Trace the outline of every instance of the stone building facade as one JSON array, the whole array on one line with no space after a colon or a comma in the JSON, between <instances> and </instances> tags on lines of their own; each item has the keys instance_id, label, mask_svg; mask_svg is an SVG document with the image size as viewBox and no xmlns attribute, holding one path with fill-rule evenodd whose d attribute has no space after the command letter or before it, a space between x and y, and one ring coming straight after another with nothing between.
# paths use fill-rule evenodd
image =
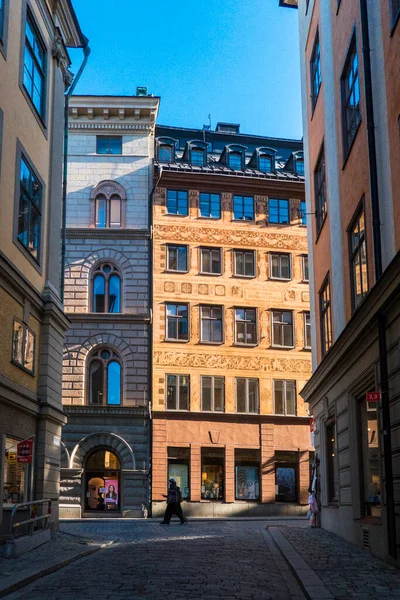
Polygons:
<instances>
[{"instance_id":1,"label":"stone building facade","mask_svg":"<svg viewBox=\"0 0 400 600\"><path fill-rule=\"evenodd\" d=\"M61 368L64 334L69 324L63 313L60 289L60 238L62 207L62 175L64 95L72 80L67 47L78 48L87 44L69 0L2 0L0 14L0 326L1 330L0 349L0 543L9 537L11 511L14 504L46 498L52 499L51 525L57 528L61 429L65 419L61 403ZM28 440L27 446L17 445ZM32 453L28 452L32 441ZM29 507L25 514L30 515Z\"/></svg>"},{"instance_id":2,"label":"stone building facade","mask_svg":"<svg viewBox=\"0 0 400 600\"><path fill-rule=\"evenodd\" d=\"M150 319L149 296L149 243L148 203L152 184L152 170L155 120L158 108L158 98L146 96L108 97L74 96L70 102L68 199L67 204L67 250L65 280L65 309L71 322L66 341L63 368L63 408L69 419L62 436L63 456L61 472L61 514L66 517L95 516L141 516L143 504L148 504L149 454L149 339Z\"/></svg>"},{"instance_id":3,"label":"stone building facade","mask_svg":"<svg viewBox=\"0 0 400 600\"><path fill-rule=\"evenodd\" d=\"M309 299L302 152L302 142L240 135L238 125L220 123L215 131L156 126L155 192L153 198L153 400L152 515L161 515L165 507L162 495L166 492L168 477L174 477L182 489L186 514L200 516L303 514L307 503L312 449L310 442L308 408L299 394L310 374Z\"/></svg>"}]
</instances>

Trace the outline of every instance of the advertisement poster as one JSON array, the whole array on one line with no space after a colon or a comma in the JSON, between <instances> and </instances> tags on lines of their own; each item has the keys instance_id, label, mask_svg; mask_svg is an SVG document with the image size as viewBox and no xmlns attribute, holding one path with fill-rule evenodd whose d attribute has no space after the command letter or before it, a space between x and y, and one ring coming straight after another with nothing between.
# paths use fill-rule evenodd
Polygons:
<instances>
[{"instance_id":1,"label":"advertisement poster","mask_svg":"<svg viewBox=\"0 0 400 600\"><path fill-rule=\"evenodd\" d=\"M174 478L176 482L178 487L180 487L183 499L188 498L189 496L189 490L188 469L188 465L184 464L169 464L169 478Z\"/></svg>"},{"instance_id":2,"label":"advertisement poster","mask_svg":"<svg viewBox=\"0 0 400 600\"><path fill-rule=\"evenodd\" d=\"M104 501L108 509L112 509L117 507L118 503L118 492L119 494L118 485L118 479L105 479L105 488Z\"/></svg>"},{"instance_id":3,"label":"advertisement poster","mask_svg":"<svg viewBox=\"0 0 400 600\"><path fill-rule=\"evenodd\" d=\"M17 444L17 461L20 463L32 463L33 447L33 439L31 438L23 441Z\"/></svg>"},{"instance_id":4,"label":"advertisement poster","mask_svg":"<svg viewBox=\"0 0 400 600\"><path fill-rule=\"evenodd\" d=\"M295 501L296 497L295 469L288 467L278 467L276 470L276 485L277 489L278 501L289 502Z\"/></svg>"},{"instance_id":5,"label":"advertisement poster","mask_svg":"<svg viewBox=\"0 0 400 600\"><path fill-rule=\"evenodd\" d=\"M236 466L236 498L240 500L257 500L259 497L259 471L258 467L246 466Z\"/></svg>"}]
</instances>

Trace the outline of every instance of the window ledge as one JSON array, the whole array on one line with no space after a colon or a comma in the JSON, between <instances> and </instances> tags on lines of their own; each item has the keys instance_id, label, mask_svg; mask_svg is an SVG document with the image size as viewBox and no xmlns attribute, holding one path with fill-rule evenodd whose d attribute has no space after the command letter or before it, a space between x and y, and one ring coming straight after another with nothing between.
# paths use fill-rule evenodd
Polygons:
<instances>
[{"instance_id":1,"label":"window ledge","mask_svg":"<svg viewBox=\"0 0 400 600\"><path fill-rule=\"evenodd\" d=\"M233 346L238 347L256 347L260 344L256 343L251 343L247 344L247 343L234 342Z\"/></svg>"},{"instance_id":2,"label":"window ledge","mask_svg":"<svg viewBox=\"0 0 400 600\"><path fill-rule=\"evenodd\" d=\"M231 276L236 278L251 279L255 279L256 277L256 275L246 275L234 274Z\"/></svg>"},{"instance_id":3,"label":"window ledge","mask_svg":"<svg viewBox=\"0 0 400 600\"><path fill-rule=\"evenodd\" d=\"M182 271L173 270L169 269L165 269L164 272L164 273L173 274L188 274L189 272L188 270Z\"/></svg>"},{"instance_id":4,"label":"window ledge","mask_svg":"<svg viewBox=\"0 0 400 600\"><path fill-rule=\"evenodd\" d=\"M222 275L222 271L221 273L209 273L200 271L198 274L198 275L205 276L220 277Z\"/></svg>"},{"instance_id":5,"label":"window ledge","mask_svg":"<svg viewBox=\"0 0 400 600\"><path fill-rule=\"evenodd\" d=\"M215 221L223 219L222 218L222 216L217 217L207 216L209 217L200 215L196 218L199 220L211 220Z\"/></svg>"},{"instance_id":6,"label":"window ledge","mask_svg":"<svg viewBox=\"0 0 400 600\"><path fill-rule=\"evenodd\" d=\"M164 216L172 217L187 218L189 216L188 214L184 215L181 214L171 213L166 212Z\"/></svg>"},{"instance_id":7,"label":"window ledge","mask_svg":"<svg viewBox=\"0 0 400 600\"><path fill-rule=\"evenodd\" d=\"M187 344L189 341L189 339L185 340L181 340L175 339L166 338L165 337L164 342L175 343L180 343Z\"/></svg>"},{"instance_id":8,"label":"window ledge","mask_svg":"<svg viewBox=\"0 0 400 600\"><path fill-rule=\"evenodd\" d=\"M295 349L295 346L284 346L273 344L271 344L270 348L281 350L290 350Z\"/></svg>"},{"instance_id":9,"label":"window ledge","mask_svg":"<svg viewBox=\"0 0 400 600\"><path fill-rule=\"evenodd\" d=\"M287 282L292 281L292 278L282 278L270 276L268 280L279 281Z\"/></svg>"},{"instance_id":10,"label":"window ledge","mask_svg":"<svg viewBox=\"0 0 400 600\"><path fill-rule=\"evenodd\" d=\"M224 341L212 342L214 341L205 341L201 340L200 339L199 344L202 345L220 346L224 344Z\"/></svg>"},{"instance_id":11,"label":"window ledge","mask_svg":"<svg viewBox=\"0 0 400 600\"><path fill-rule=\"evenodd\" d=\"M34 370L30 370L25 367L16 361L12 359L11 360L10 362L17 367L33 377L35 377L35 372ZM36 352L35 353L36 355ZM36 359L36 356L35 357Z\"/></svg>"}]
</instances>

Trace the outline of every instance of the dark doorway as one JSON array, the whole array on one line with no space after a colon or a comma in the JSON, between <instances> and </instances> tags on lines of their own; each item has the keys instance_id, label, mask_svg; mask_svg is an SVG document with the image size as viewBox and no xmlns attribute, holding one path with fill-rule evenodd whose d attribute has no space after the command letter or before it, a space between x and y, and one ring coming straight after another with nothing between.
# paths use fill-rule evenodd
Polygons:
<instances>
[{"instance_id":1,"label":"dark doorway","mask_svg":"<svg viewBox=\"0 0 400 600\"><path fill-rule=\"evenodd\" d=\"M119 512L121 504L120 495L120 462L117 456L113 452L106 449L98 449L88 457L85 467L85 510L94 512L104 511L112 513Z\"/></svg>"}]
</instances>

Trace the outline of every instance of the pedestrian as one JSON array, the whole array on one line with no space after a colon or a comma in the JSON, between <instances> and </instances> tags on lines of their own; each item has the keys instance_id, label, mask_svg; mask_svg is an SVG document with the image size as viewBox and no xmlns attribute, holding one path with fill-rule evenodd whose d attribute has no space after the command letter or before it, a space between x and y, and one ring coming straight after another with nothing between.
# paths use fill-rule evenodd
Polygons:
<instances>
[{"instance_id":1,"label":"pedestrian","mask_svg":"<svg viewBox=\"0 0 400 600\"><path fill-rule=\"evenodd\" d=\"M163 495L167 500L167 505L163 521L160 523L163 525L169 525L171 518L173 514L177 515L180 520L182 525L186 524L188 521L184 516L182 510L181 504L182 500L182 496L181 491L174 478L169 478L169 487L167 495L163 494Z\"/></svg>"}]
</instances>

